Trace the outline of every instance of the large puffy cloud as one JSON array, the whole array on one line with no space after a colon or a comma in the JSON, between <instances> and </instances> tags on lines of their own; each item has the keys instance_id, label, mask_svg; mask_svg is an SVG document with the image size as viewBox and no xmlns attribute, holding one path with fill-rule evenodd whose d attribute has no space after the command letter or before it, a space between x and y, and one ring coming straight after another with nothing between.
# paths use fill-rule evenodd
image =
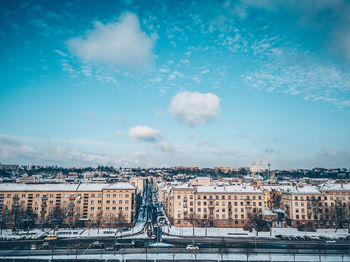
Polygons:
<instances>
[{"instance_id":1,"label":"large puffy cloud","mask_svg":"<svg viewBox=\"0 0 350 262\"><path fill-rule=\"evenodd\" d=\"M137 67L146 65L150 63L152 59L152 49L156 38L147 36L141 29L139 21L136 15L131 13L125 13L120 17L118 22L105 25L96 21L94 30L88 32L83 36L70 39L67 43L72 53L74 54L84 61L115 66L120 66Z\"/></svg>"},{"instance_id":2,"label":"large puffy cloud","mask_svg":"<svg viewBox=\"0 0 350 262\"><path fill-rule=\"evenodd\" d=\"M209 93L204 94L197 92L188 92L184 91L179 93L172 99L169 110L176 117L183 121L188 125L192 127L197 125L204 124L208 122L217 118L219 114L219 106L220 100L215 94Z\"/></svg>"},{"instance_id":3,"label":"large puffy cloud","mask_svg":"<svg viewBox=\"0 0 350 262\"><path fill-rule=\"evenodd\" d=\"M160 134L158 130L152 128L147 126L141 126L140 125L130 128L129 133L129 137L134 140L137 141L153 142L157 140L158 139Z\"/></svg>"}]
</instances>

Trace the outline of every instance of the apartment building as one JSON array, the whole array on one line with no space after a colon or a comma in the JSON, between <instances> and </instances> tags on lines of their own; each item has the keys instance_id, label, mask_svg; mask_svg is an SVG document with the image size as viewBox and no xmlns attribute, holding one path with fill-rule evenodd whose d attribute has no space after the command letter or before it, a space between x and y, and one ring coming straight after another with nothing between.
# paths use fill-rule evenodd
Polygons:
<instances>
[{"instance_id":1,"label":"apartment building","mask_svg":"<svg viewBox=\"0 0 350 262\"><path fill-rule=\"evenodd\" d=\"M317 228L348 227L350 219L350 184L343 184L327 183L320 186L298 186L283 192L282 199L282 204L288 224L294 227L307 226Z\"/></svg>"},{"instance_id":2,"label":"apartment building","mask_svg":"<svg viewBox=\"0 0 350 262\"><path fill-rule=\"evenodd\" d=\"M201 185L199 180L195 180L195 186L190 183L187 183L173 187L167 198L166 211L169 218L175 226L190 226L227 227L242 227L248 224L250 216L256 215L261 217L264 213L264 194L261 190L246 184L239 184L213 183L212 180L209 184L207 179L202 179L205 185Z\"/></svg>"},{"instance_id":3,"label":"apartment building","mask_svg":"<svg viewBox=\"0 0 350 262\"><path fill-rule=\"evenodd\" d=\"M145 185L146 185L147 178L138 176L134 176L129 179L129 181L130 183L137 188L141 195L143 195Z\"/></svg>"},{"instance_id":4,"label":"apartment building","mask_svg":"<svg viewBox=\"0 0 350 262\"><path fill-rule=\"evenodd\" d=\"M77 222L87 221L92 224L96 224L108 226L118 224L134 224L136 196L136 188L128 183L120 182L112 184L101 183L57 184L22 184L16 183L4 184L0 184L0 210L13 213L14 210L31 214L36 224L42 224L51 219L57 219L57 215L63 220L65 224L73 224Z\"/></svg>"}]
</instances>

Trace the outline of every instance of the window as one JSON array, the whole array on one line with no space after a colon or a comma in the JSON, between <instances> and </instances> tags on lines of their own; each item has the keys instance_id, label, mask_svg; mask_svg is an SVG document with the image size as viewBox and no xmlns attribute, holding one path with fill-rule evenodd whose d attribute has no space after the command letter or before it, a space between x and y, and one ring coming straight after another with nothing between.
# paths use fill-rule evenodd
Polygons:
<instances>
[{"instance_id":1,"label":"window","mask_svg":"<svg viewBox=\"0 0 350 262\"><path fill-rule=\"evenodd\" d=\"M202 211L201 210L201 208L198 208L198 212Z\"/></svg>"},{"instance_id":2,"label":"window","mask_svg":"<svg viewBox=\"0 0 350 262\"><path fill-rule=\"evenodd\" d=\"M124 202L121 200L119 200L119 204L122 204Z\"/></svg>"},{"instance_id":3,"label":"window","mask_svg":"<svg viewBox=\"0 0 350 262\"><path fill-rule=\"evenodd\" d=\"M95 201L93 200L91 200L91 204L94 204Z\"/></svg>"},{"instance_id":4,"label":"window","mask_svg":"<svg viewBox=\"0 0 350 262\"><path fill-rule=\"evenodd\" d=\"M37 199L39 196L40 198L40 194L36 194Z\"/></svg>"},{"instance_id":5,"label":"window","mask_svg":"<svg viewBox=\"0 0 350 262\"><path fill-rule=\"evenodd\" d=\"M128 198L129 198L129 194L125 194L125 197Z\"/></svg>"},{"instance_id":6,"label":"window","mask_svg":"<svg viewBox=\"0 0 350 262\"><path fill-rule=\"evenodd\" d=\"M125 200L125 204L128 204L129 203L128 200ZM191 201L191 203L192 203L192 202Z\"/></svg>"},{"instance_id":7,"label":"window","mask_svg":"<svg viewBox=\"0 0 350 262\"><path fill-rule=\"evenodd\" d=\"M110 196L110 194L107 194L108 199Z\"/></svg>"},{"instance_id":8,"label":"window","mask_svg":"<svg viewBox=\"0 0 350 262\"><path fill-rule=\"evenodd\" d=\"M225 198L224 194L222 197L223 201Z\"/></svg>"},{"instance_id":9,"label":"window","mask_svg":"<svg viewBox=\"0 0 350 262\"><path fill-rule=\"evenodd\" d=\"M113 194L114 199L116 196L116 194Z\"/></svg>"},{"instance_id":10,"label":"window","mask_svg":"<svg viewBox=\"0 0 350 262\"><path fill-rule=\"evenodd\" d=\"M123 194L119 194L119 197L123 197Z\"/></svg>"},{"instance_id":11,"label":"window","mask_svg":"<svg viewBox=\"0 0 350 262\"><path fill-rule=\"evenodd\" d=\"M54 197L54 194L51 194L48 196L53 197Z\"/></svg>"},{"instance_id":12,"label":"window","mask_svg":"<svg viewBox=\"0 0 350 262\"><path fill-rule=\"evenodd\" d=\"M177 199L181 199L181 195L179 195L178 194Z\"/></svg>"},{"instance_id":13,"label":"window","mask_svg":"<svg viewBox=\"0 0 350 262\"><path fill-rule=\"evenodd\" d=\"M91 197L95 197L95 194L93 193L92 192Z\"/></svg>"},{"instance_id":14,"label":"window","mask_svg":"<svg viewBox=\"0 0 350 262\"><path fill-rule=\"evenodd\" d=\"M91 207L90 210L94 210L94 207Z\"/></svg>"}]
</instances>

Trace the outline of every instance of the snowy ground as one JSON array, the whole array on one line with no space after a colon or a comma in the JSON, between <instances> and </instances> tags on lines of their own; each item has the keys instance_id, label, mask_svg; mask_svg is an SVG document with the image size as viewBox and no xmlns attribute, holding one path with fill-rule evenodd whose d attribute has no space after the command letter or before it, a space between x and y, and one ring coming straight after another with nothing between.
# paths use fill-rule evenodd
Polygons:
<instances>
[{"instance_id":1,"label":"snowy ground","mask_svg":"<svg viewBox=\"0 0 350 262\"><path fill-rule=\"evenodd\" d=\"M246 254L224 254L222 257L221 254L195 254L187 253L175 254L173 259L173 254L165 253L154 254L146 253L146 252L142 254L127 254L123 255L119 254L113 255L114 254L102 255L88 255L78 256L77 259L97 259L101 260L114 259L124 260L129 259L141 259L145 260L147 255L147 260L167 260L171 259L178 260L210 260L223 261L227 260L240 261L309 261L307 262L320 261L329 262L350 261L350 256L332 255L323 255L320 257L317 255L302 255L296 254L294 259L294 256L290 254L249 254L248 259ZM15 257L18 259L26 259L30 260L35 258L46 259L50 260L52 256L47 256L33 257L25 256L23 257ZM75 255L61 255L52 257L55 259L76 259Z\"/></svg>"},{"instance_id":2,"label":"snowy ground","mask_svg":"<svg viewBox=\"0 0 350 262\"><path fill-rule=\"evenodd\" d=\"M55 232L60 237L78 237L82 238L89 237L120 237L125 236L139 232L142 232L137 237L146 237L146 233L143 231L144 225L144 221L138 221L134 227L127 231L122 231L116 228L92 228L88 229L84 228L76 229L62 228ZM303 235L312 236L323 236L333 238L344 237L349 235L347 229L338 229L335 233L335 229L319 229L315 232L305 232L299 231L295 228L272 228L272 232L259 232L257 237L275 237L276 235L280 235L305 236ZM232 237L232 238L239 237L256 237L257 235L254 230L251 232L245 231L241 228L204 228L194 227L194 236L209 236ZM29 232L28 236L26 231L22 231L18 233L13 233L12 230L2 230L2 238L14 239L18 239L24 236L28 237L33 236L38 237L43 234L52 234L54 233L52 229L34 229ZM162 228L164 232L178 236L193 236L193 227L184 227L164 226ZM163 235L164 238L171 238L172 236Z\"/></svg>"},{"instance_id":3,"label":"snowy ground","mask_svg":"<svg viewBox=\"0 0 350 262\"><path fill-rule=\"evenodd\" d=\"M295 228L272 228L272 232L258 232L258 236L259 237L274 237L278 235L306 236L323 236L332 238L343 237L348 236L348 229L338 229L336 232L335 229L319 229L315 232L305 232L299 231ZM202 228L194 227L194 236L221 236L230 237L253 237L257 236L257 234L254 230L251 232L245 231L241 228ZM172 227L165 226L167 227L163 227L163 232L169 233L173 235L186 236L193 236L193 227L178 227L170 226ZM169 237L168 235L163 237Z\"/></svg>"}]
</instances>

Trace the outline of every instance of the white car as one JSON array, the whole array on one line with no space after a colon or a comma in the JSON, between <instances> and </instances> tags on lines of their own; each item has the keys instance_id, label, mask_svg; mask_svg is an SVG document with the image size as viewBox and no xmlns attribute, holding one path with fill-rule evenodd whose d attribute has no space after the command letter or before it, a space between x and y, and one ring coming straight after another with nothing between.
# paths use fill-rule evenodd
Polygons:
<instances>
[{"instance_id":1,"label":"white car","mask_svg":"<svg viewBox=\"0 0 350 262\"><path fill-rule=\"evenodd\" d=\"M189 244L188 246L187 244L186 250L191 251L199 251L199 247L198 246L193 244Z\"/></svg>"}]
</instances>

